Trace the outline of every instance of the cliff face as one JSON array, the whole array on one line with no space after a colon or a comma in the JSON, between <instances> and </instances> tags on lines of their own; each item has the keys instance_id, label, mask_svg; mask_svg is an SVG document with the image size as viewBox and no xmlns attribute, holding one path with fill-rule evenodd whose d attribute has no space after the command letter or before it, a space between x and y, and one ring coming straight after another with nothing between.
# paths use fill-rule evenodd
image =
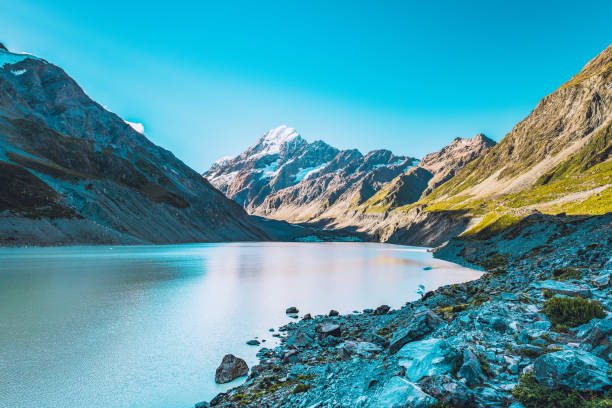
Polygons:
<instances>
[{"instance_id":1,"label":"cliff face","mask_svg":"<svg viewBox=\"0 0 612 408\"><path fill-rule=\"evenodd\" d=\"M169 152L155 145L120 118L90 99L72 78L60 68L34 56L9 52L3 46L0 50L0 163L3 181L0 187L0 242L7 244L103 243L110 242L127 243L142 242L163 243L205 241L262 239L267 236L243 210Z\"/></svg>"}]
</instances>

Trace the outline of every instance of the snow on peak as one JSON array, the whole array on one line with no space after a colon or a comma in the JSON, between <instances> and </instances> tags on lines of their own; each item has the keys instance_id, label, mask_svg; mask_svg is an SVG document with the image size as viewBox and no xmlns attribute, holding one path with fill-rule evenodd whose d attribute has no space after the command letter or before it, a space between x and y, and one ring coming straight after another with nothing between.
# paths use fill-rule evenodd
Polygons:
<instances>
[{"instance_id":1,"label":"snow on peak","mask_svg":"<svg viewBox=\"0 0 612 408\"><path fill-rule=\"evenodd\" d=\"M124 120L125 123L129 125L132 129L139 133L144 135L144 125L141 123L135 122L131 122Z\"/></svg>"},{"instance_id":2,"label":"snow on peak","mask_svg":"<svg viewBox=\"0 0 612 408\"><path fill-rule=\"evenodd\" d=\"M215 165L221 165L226 163L230 161L235 157L232 156L224 156L220 158L213 163Z\"/></svg>"},{"instance_id":3,"label":"snow on peak","mask_svg":"<svg viewBox=\"0 0 612 408\"><path fill-rule=\"evenodd\" d=\"M41 59L30 54L24 53L17 53L8 51L5 47L0 47L0 68L1 68L8 64L16 64L26 59L40 60Z\"/></svg>"},{"instance_id":4,"label":"snow on peak","mask_svg":"<svg viewBox=\"0 0 612 408\"><path fill-rule=\"evenodd\" d=\"M285 125L282 125L278 127L269 131L263 135L258 144L262 146L261 154L275 154L280 152L280 147L287 142L299 137L299 135L296 130Z\"/></svg>"}]
</instances>

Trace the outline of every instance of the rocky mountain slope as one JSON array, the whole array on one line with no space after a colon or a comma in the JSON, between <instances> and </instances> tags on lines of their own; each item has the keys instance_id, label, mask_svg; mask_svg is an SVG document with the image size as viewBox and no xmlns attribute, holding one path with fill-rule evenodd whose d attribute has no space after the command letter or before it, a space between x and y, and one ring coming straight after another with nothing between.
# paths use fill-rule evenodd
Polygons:
<instances>
[{"instance_id":1,"label":"rocky mountain slope","mask_svg":"<svg viewBox=\"0 0 612 408\"><path fill-rule=\"evenodd\" d=\"M292 128L282 126L266 133L250 148L236 157L223 159L215 163L204 175L214 185L253 214L292 222L307 221L328 216L333 213L342 213L347 206L354 206L364 202L386 183L416 164L416 159L404 156L397 156L387 150L376 150L364 155L357 150L339 150L321 141L308 143Z\"/></svg>"},{"instance_id":2,"label":"rocky mountain slope","mask_svg":"<svg viewBox=\"0 0 612 408\"><path fill-rule=\"evenodd\" d=\"M238 204L228 199L204 179L169 152L155 145L116 115L89 98L74 80L58 67L33 55L12 53L0 45L0 196L0 244L128 243L162 243L204 241L265 239L266 235Z\"/></svg>"},{"instance_id":3,"label":"rocky mountain slope","mask_svg":"<svg viewBox=\"0 0 612 408\"><path fill-rule=\"evenodd\" d=\"M453 177L416 202L398 199L397 187L388 186L363 208L363 214L384 212L384 221L365 228L383 241L437 245L461 233L465 238L481 232L495 234L536 211L549 214L596 215L612 211L612 52L611 45L585 66L583 70L554 92L543 99L525 119L518 123L500 143L468 164Z\"/></svg>"}]
</instances>

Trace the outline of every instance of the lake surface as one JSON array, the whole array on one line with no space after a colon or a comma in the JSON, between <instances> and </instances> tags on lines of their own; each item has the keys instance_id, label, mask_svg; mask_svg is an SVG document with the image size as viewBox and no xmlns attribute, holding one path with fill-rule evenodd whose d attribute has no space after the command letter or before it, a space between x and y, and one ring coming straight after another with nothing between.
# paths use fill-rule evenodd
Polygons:
<instances>
[{"instance_id":1,"label":"lake surface","mask_svg":"<svg viewBox=\"0 0 612 408\"><path fill-rule=\"evenodd\" d=\"M262 346L274 346L275 339L269 331L291 320L284 311L287 306L298 306L300 313L323 314L333 308L343 313L388 304L395 308L418 298L417 287L422 283L429 290L451 283L464 282L477 278L482 273L433 258L425 249L370 243L232 243L161 246L77 247L49 248L0 248L0 407L105 407L189 407L241 382L221 386L214 384L214 371L225 353L234 353L253 365L258 347L246 346L245 341L255 337L268 340Z\"/></svg>"}]
</instances>

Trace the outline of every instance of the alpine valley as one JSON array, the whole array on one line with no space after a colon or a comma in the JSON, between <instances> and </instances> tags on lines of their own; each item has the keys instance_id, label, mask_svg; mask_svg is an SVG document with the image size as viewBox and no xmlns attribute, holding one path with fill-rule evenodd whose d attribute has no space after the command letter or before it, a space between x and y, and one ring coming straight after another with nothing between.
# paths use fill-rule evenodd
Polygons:
<instances>
[{"instance_id":1,"label":"alpine valley","mask_svg":"<svg viewBox=\"0 0 612 408\"><path fill-rule=\"evenodd\" d=\"M340 150L320 140L309 142L287 125L270 130L239 156L220 159L202 176L89 97L64 70L34 55L14 53L0 46L0 243L5 246L85 244L137 244L237 241L367 241L430 247L435 257L483 270L480 279L423 291L421 298L395 310L386 305L342 315L334 310L314 317L298 305L286 309L291 321L274 333L279 343L257 349L258 364L250 367L238 356L226 354L216 372L216 381L222 384L248 374L244 383L195 405L199 407L411 407L588 408L612 406L612 156L612 44L585 65L583 69L543 100L498 143L482 134L451 140L445 148L417 159L409 152Z\"/></svg>"}]
</instances>

